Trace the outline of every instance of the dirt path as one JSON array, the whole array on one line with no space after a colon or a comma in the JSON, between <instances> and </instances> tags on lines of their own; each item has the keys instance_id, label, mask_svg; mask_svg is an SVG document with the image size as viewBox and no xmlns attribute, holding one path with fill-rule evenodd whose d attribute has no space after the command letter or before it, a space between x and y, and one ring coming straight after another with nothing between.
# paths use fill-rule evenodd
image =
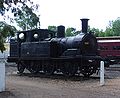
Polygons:
<instances>
[{"instance_id":1,"label":"dirt path","mask_svg":"<svg viewBox=\"0 0 120 98\"><path fill-rule=\"evenodd\" d=\"M60 79L44 78L38 77L34 77L23 75L25 76L19 76L15 74L17 73L10 73L5 75L7 75L6 80L6 92L0 93L0 98L119 98L120 94L120 72L114 72L116 77L113 80L113 74L111 75L112 77L112 79L105 79L105 86L101 87L99 84L99 80L98 78L96 79L90 78L92 79L86 80L76 81L68 79L69 80ZM106 74L110 76L111 72L110 72Z\"/></svg>"}]
</instances>

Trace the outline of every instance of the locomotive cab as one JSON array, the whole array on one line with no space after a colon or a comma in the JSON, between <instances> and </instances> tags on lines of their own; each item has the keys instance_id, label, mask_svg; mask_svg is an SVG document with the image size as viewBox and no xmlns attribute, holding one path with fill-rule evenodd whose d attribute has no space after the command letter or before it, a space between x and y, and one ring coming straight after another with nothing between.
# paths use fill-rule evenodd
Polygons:
<instances>
[{"instance_id":1,"label":"locomotive cab","mask_svg":"<svg viewBox=\"0 0 120 98\"><path fill-rule=\"evenodd\" d=\"M22 56L27 55L28 57L27 53L32 50L39 51L36 49L37 50L33 49L33 46L38 46L39 44L34 45L34 44L39 42L42 41L43 41L48 38L52 38L55 37L55 32L45 29L37 29L33 30L23 31L17 32L17 36L16 39L10 39L10 56L9 56L7 61L10 62L18 62L21 57Z\"/></svg>"},{"instance_id":2,"label":"locomotive cab","mask_svg":"<svg viewBox=\"0 0 120 98\"><path fill-rule=\"evenodd\" d=\"M17 61L19 54L18 48L19 48L17 39L15 38L11 38L10 41L10 55L8 56L8 60L6 61L10 62L14 62Z\"/></svg>"}]
</instances>

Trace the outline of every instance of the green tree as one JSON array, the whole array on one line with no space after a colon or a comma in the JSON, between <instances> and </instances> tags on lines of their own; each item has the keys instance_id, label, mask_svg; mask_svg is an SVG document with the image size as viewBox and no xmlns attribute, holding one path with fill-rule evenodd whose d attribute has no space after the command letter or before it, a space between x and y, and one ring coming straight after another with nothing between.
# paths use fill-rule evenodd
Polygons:
<instances>
[{"instance_id":1,"label":"green tree","mask_svg":"<svg viewBox=\"0 0 120 98\"><path fill-rule=\"evenodd\" d=\"M37 9L38 9L39 6L36 4L36 5L32 2L30 1L32 0L0 0L0 15L5 17L7 12L11 13L9 12L11 12L16 19L20 20L18 19L22 17L19 16L23 16L22 15L21 11L22 13L23 9L24 8L30 12L28 13L32 12L31 16L32 14L32 18L35 17L33 18L35 19L31 19L33 23L33 24L30 25L33 26L34 22L35 24L38 19L38 17L33 12L34 11ZM3 44L7 36L12 35L13 35L13 31L16 29L14 27L7 24L3 22L1 22L0 25L0 50L3 52L5 50L4 45L5 44ZM6 17L10 17L8 19L10 19L11 22L13 22L13 17L11 17L9 16L13 16L10 14ZM23 17L22 19L24 19Z\"/></svg>"},{"instance_id":2,"label":"green tree","mask_svg":"<svg viewBox=\"0 0 120 98\"><path fill-rule=\"evenodd\" d=\"M15 19L16 22L19 27L23 29L21 30L28 30L33 29L40 28L40 21L39 16L36 15L32 10L32 9L27 6L22 6L21 10L22 8L22 12L20 9L14 14L16 14Z\"/></svg>"},{"instance_id":3,"label":"green tree","mask_svg":"<svg viewBox=\"0 0 120 98\"><path fill-rule=\"evenodd\" d=\"M76 31L75 30L74 35L76 35L80 34L81 31Z\"/></svg>"},{"instance_id":4,"label":"green tree","mask_svg":"<svg viewBox=\"0 0 120 98\"><path fill-rule=\"evenodd\" d=\"M76 35L75 34L76 29L72 27L68 27L66 30L65 34L67 37L72 36Z\"/></svg>"},{"instance_id":5,"label":"green tree","mask_svg":"<svg viewBox=\"0 0 120 98\"><path fill-rule=\"evenodd\" d=\"M56 37L57 35L57 26L48 26L48 30L55 31L50 33L52 33L52 35L51 37Z\"/></svg>"},{"instance_id":6,"label":"green tree","mask_svg":"<svg viewBox=\"0 0 120 98\"><path fill-rule=\"evenodd\" d=\"M113 27L113 21L109 21L109 23L107 27L106 26L105 34L106 38L108 36L114 36Z\"/></svg>"},{"instance_id":7,"label":"green tree","mask_svg":"<svg viewBox=\"0 0 120 98\"><path fill-rule=\"evenodd\" d=\"M114 21L112 23L112 28L114 36L120 36L120 17L119 17Z\"/></svg>"},{"instance_id":8,"label":"green tree","mask_svg":"<svg viewBox=\"0 0 120 98\"><path fill-rule=\"evenodd\" d=\"M113 21L114 20L110 21L109 20L109 24L106 28L105 32L105 36L120 36L120 17L117 18L117 19Z\"/></svg>"},{"instance_id":9,"label":"green tree","mask_svg":"<svg viewBox=\"0 0 120 98\"><path fill-rule=\"evenodd\" d=\"M48 30L55 31L56 32L57 31L57 27L55 26L48 26Z\"/></svg>"},{"instance_id":10,"label":"green tree","mask_svg":"<svg viewBox=\"0 0 120 98\"><path fill-rule=\"evenodd\" d=\"M16 32L16 28L14 26L8 25L8 24L4 22L0 22L0 51L3 52L5 50L4 43L7 37L10 36L14 36L15 32Z\"/></svg>"},{"instance_id":11,"label":"green tree","mask_svg":"<svg viewBox=\"0 0 120 98\"><path fill-rule=\"evenodd\" d=\"M113 29L109 27L106 27L105 34L105 36L114 36Z\"/></svg>"},{"instance_id":12,"label":"green tree","mask_svg":"<svg viewBox=\"0 0 120 98\"><path fill-rule=\"evenodd\" d=\"M105 36L105 32L102 31L104 30L100 30L97 28L89 28L89 33L90 31L94 33L96 37L104 37Z\"/></svg>"},{"instance_id":13,"label":"green tree","mask_svg":"<svg viewBox=\"0 0 120 98\"><path fill-rule=\"evenodd\" d=\"M6 15L4 14L8 11L12 11L10 12L15 13L18 9L19 8L20 9L22 5L23 6L26 6L28 3L29 7L29 8L34 9L32 10L37 9L38 9L38 4L32 4L34 3L30 0L0 0L0 14L2 15ZM30 7L30 5L31 5L31 6ZM21 6L20 6L20 5L21 5Z\"/></svg>"}]
</instances>

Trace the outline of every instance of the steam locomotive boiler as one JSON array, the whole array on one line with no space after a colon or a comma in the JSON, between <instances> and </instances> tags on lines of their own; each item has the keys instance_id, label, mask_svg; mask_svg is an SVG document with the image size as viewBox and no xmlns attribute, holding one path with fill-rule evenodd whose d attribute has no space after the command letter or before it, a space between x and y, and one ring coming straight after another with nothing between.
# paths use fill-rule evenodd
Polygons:
<instances>
[{"instance_id":1,"label":"steam locomotive boiler","mask_svg":"<svg viewBox=\"0 0 120 98\"><path fill-rule=\"evenodd\" d=\"M96 38L92 33L88 32L87 33L88 25L88 20L90 19L81 19L82 23L82 30L78 35L70 37L65 37L65 27L63 26L58 26L57 29L57 36L55 36L55 32L45 29L41 29L33 30L18 32L17 35L17 39L11 39L10 44L10 55L8 58L8 62L16 62L19 73L23 73L24 71L24 69L28 69L31 73L45 72L43 73L50 75L55 73L56 72L61 72L66 76L72 76L78 73L88 77L97 71L99 66L98 60L95 59L98 57L98 50L97 52L98 47Z\"/></svg>"}]
</instances>

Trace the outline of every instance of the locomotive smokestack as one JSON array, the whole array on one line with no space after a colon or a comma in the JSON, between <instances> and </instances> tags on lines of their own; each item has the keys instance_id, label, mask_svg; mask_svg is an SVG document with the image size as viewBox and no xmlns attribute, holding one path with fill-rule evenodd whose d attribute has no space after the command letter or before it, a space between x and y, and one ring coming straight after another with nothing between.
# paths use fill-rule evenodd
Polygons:
<instances>
[{"instance_id":1,"label":"locomotive smokestack","mask_svg":"<svg viewBox=\"0 0 120 98\"><path fill-rule=\"evenodd\" d=\"M80 19L82 22L82 33L87 33L88 27L88 20L90 19Z\"/></svg>"}]
</instances>

